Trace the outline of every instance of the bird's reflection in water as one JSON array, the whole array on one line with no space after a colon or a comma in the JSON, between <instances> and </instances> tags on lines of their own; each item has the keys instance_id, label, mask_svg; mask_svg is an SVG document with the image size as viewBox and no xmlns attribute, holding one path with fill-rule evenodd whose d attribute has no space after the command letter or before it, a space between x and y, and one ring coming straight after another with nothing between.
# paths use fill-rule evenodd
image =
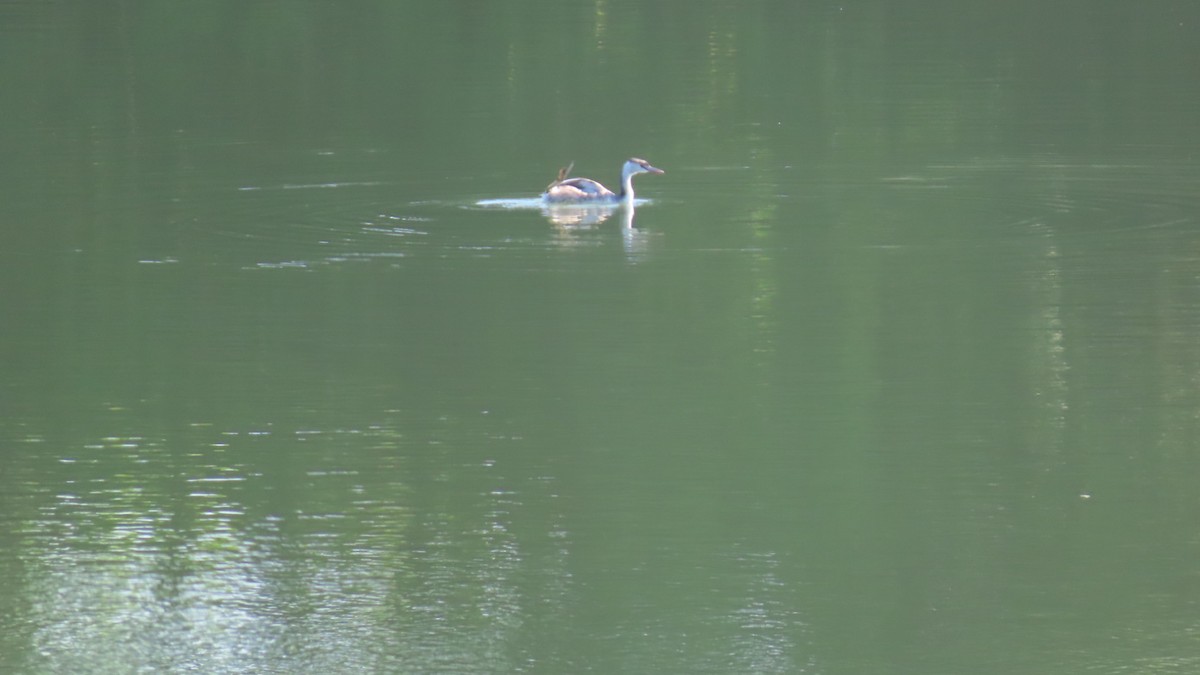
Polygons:
<instances>
[{"instance_id":1,"label":"bird's reflection in water","mask_svg":"<svg viewBox=\"0 0 1200 675\"><path fill-rule=\"evenodd\" d=\"M661 234L637 229L635 225L635 208L632 204L622 205L610 205L544 204L542 208L543 215L554 224L560 236L559 243L568 246L576 246L582 243L577 235L597 230L600 225L619 211L619 215L622 243L628 262L640 262L648 258L652 244Z\"/></svg>"},{"instance_id":2,"label":"bird's reflection in water","mask_svg":"<svg viewBox=\"0 0 1200 675\"><path fill-rule=\"evenodd\" d=\"M619 207L615 205L589 204L585 205L544 203L541 212L555 225L560 228L573 229L587 229L595 227L607 220Z\"/></svg>"},{"instance_id":3,"label":"bird's reflection in water","mask_svg":"<svg viewBox=\"0 0 1200 675\"><path fill-rule=\"evenodd\" d=\"M649 259L653 242L661 238L663 233L638 229L634 225L634 207L631 205L624 209L621 231L623 248L628 262L635 263Z\"/></svg>"}]
</instances>

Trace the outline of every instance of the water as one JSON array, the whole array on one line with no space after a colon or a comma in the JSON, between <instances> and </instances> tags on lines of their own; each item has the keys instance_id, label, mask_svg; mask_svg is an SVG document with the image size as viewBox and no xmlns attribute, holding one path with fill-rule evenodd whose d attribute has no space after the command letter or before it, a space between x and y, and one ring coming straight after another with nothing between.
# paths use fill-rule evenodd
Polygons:
<instances>
[{"instance_id":1,"label":"water","mask_svg":"<svg viewBox=\"0 0 1200 675\"><path fill-rule=\"evenodd\" d=\"M1200 95L1194 85L1200 16L1191 3L1037 4L690 2L366 3L350 8L314 3L209 3L193 8L122 3L0 3L0 185L0 317L0 672L416 672L1193 673L1200 664L1196 525L1200 283ZM668 173L639 177L636 211L545 212L535 198L563 164L612 186L626 157L641 155Z\"/></svg>"}]
</instances>

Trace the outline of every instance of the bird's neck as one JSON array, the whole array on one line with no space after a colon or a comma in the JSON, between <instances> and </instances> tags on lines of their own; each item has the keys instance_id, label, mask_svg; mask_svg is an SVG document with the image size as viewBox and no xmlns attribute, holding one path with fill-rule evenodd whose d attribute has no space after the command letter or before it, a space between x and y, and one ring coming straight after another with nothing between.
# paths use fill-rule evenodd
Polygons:
<instances>
[{"instance_id":1,"label":"bird's neck","mask_svg":"<svg viewBox=\"0 0 1200 675\"><path fill-rule=\"evenodd\" d=\"M634 196L633 186L632 182L634 174L627 172L623 172L621 180L621 189L617 196L620 201L632 201Z\"/></svg>"}]
</instances>

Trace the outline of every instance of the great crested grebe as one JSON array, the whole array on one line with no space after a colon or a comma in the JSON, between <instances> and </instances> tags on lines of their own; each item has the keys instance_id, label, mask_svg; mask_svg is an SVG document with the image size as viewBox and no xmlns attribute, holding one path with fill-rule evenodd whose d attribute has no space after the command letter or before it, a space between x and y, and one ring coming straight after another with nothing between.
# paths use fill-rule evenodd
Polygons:
<instances>
[{"instance_id":1,"label":"great crested grebe","mask_svg":"<svg viewBox=\"0 0 1200 675\"><path fill-rule=\"evenodd\" d=\"M621 176L621 193L614 193L598 182L587 178L567 178L573 164L560 170L557 179L547 187L542 197L545 202L559 204L607 204L632 203L634 196L632 180L635 175L642 173L663 174L663 170L654 167L643 159L631 158L624 163Z\"/></svg>"}]
</instances>

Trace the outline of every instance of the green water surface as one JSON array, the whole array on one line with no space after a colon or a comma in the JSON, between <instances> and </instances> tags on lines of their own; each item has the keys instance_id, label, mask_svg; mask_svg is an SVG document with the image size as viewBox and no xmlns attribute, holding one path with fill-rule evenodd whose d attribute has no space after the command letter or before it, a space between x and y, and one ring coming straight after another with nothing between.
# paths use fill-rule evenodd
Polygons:
<instances>
[{"instance_id":1,"label":"green water surface","mask_svg":"<svg viewBox=\"0 0 1200 675\"><path fill-rule=\"evenodd\" d=\"M1200 667L1200 16L1196 2L884 2L537 0L412 2L0 2L0 673L627 673L998 674L1195 673ZM535 198L563 164L614 187L621 161L643 156L667 173L638 177L638 208L576 219L542 211Z\"/></svg>"}]
</instances>

